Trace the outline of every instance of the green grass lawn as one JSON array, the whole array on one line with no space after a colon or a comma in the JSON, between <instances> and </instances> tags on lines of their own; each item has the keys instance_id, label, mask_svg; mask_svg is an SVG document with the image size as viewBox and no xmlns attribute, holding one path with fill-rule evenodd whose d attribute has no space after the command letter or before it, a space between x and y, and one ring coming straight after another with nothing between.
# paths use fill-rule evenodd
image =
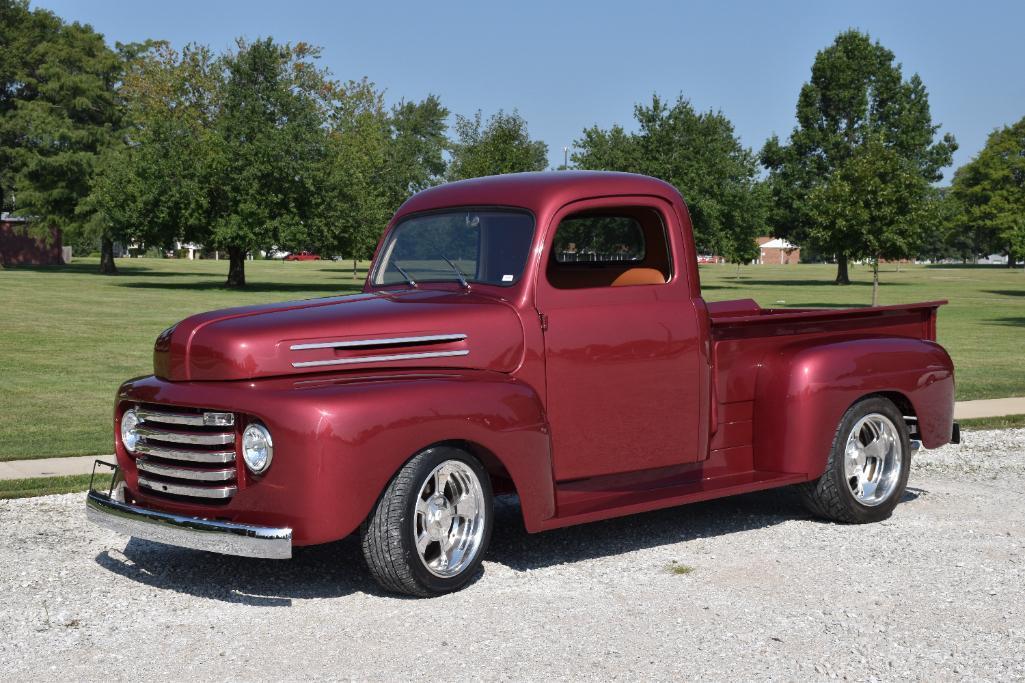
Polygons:
<instances>
[{"instance_id":1,"label":"green grass lawn","mask_svg":"<svg viewBox=\"0 0 1025 683\"><path fill-rule=\"evenodd\" d=\"M97 273L98 259L79 259L65 267L15 268L0 270L0 305L4 314L0 327L0 460L82 454L112 453L112 413L115 390L127 378L152 373L152 343L160 331L188 315L218 308L359 291L366 270L359 273L360 281L352 280L351 263L326 261L308 262L254 261L246 263L248 288L242 292L223 288L228 262L149 259L118 259L119 276L102 276Z\"/></svg>"},{"instance_id":2,"label":"green grass lawn","mask_svg":"<svg viewBox=\"0 0 1025 683\"><path fill-rule=\"evenodd\" d=\"M95 490L106 492L111 482L111 474L97 474L94 480L88 475L77 475L9 480L0 480L0 500L4 499L23 498L66 493L81 492L88 490L91 479Z\"/></svg>"},{"instance_id":3,"label":"green grass lawn","mask_svg":"<svg viewBox=\"0 0 1025 683\"><path fill-rule=\"evenodd\" d=\"M215 308L353 292L361 288L364 271L353 281L350 263L257 261L247 263L248 289L239 292L223 288L227 262L148 259L119 260L120 275L110 278L96 273L96 259L78 259L69 267L0 269L0 304L4 309L0 328L0 459L110 453L112 449L111 420L114 392L122 380L151 372L153 340L161 330L188 315ZM958 368L958 399L1025 395L1025 335L1025 274L997 267L915 267L897 273L889 266L882 275L881 299L883 304L946 298L952 301L940 314L940 340L951 351ZM746 266L737 280L734 266L702 266L701 273L708 300L751 297L764 306L858 306L870 303L871 290L867 268L852 270L857 283L843 288L832 285L833 266Z\"/></svg>"}]
</instances>

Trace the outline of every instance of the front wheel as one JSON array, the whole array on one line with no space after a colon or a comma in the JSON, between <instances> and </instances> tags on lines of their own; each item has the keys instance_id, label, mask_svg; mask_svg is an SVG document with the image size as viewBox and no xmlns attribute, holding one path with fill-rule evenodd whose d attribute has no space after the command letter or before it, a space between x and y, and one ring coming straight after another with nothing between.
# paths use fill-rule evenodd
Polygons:
<instances>
[{"instance_id":1,"label":"front wheel","mask_svg":"<svg viewBox=\"0 0 1025 683\"><path fill-rule=\"evenodd\" d=\"M856 403L847 410L840 422L832 446L825 471L819 479L799 486L803 502L810 511L821 517L845 523L867 523L887 519L897 505L906 487L910 469L910 439L902 414L890 400L880 397L870 397Z\"/></svg>"},{"instance_id":2,"label":"front wheel","mask_svg":"<svg viewBox=\"0 0 1025 683\"><path fill-rule=\"evenodd\" d=\"M493 517L493 497L488 475L477 459L464 451L449 447L434 447L418 453L395 475L361 529L362 550L370 572L385 590L422 597L429 597L458 590L471 580L478 570L491 536Z\"/></svg>"}]
</instances>

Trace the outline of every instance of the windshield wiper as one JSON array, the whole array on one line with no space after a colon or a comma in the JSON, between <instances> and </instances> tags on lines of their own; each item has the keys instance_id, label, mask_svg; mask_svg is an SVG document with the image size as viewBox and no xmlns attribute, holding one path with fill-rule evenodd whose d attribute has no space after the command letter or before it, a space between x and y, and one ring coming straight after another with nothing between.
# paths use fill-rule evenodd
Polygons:
<instances>
[{"instance_id":1,"label":"windshield wiper","mask_svg":"<svg viewBox=\"0 0 1025 683\"><path fill-rule=\"evenodd\" d=\"M463 288L469 290L471 286L462 273L459 269L453 262L443 255L442 256L443 260L449 265L458 278L460 283Z\"/></svg>"},{"instance_id":2,"label":"windshield wiper","mask_svg":"<svg viewBox=\"0 0 1025 683\"><path fill-rule=\"evenodd\" d=\"M391 263L396 269L405 279L410 286L411 287L416 288L417 284L415 280L396 262Z\"/></svg>"}]
</instances>

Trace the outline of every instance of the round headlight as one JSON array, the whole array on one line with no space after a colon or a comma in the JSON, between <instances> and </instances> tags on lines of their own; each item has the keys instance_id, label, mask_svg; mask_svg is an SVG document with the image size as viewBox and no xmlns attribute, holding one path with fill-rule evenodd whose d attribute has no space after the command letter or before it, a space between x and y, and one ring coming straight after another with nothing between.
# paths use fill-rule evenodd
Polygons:
<instances>
[{"instance_id":1,"label":"round headlight","mask_svg":"<svg viewBox=\"0 0 1025 683\"><path fill-rule=\"evenodd\" d=\"M139 421L134 409L128 409L122 416L120 426L121 439L123 444L128 451L134 452L140 438L137 429Z\"/></svg>"},{"instance_id":2,"label":"round headlight","mask_svg":"<svg viewBox=\"0 0 1025 683\"><path fill-rule=\"evenodd\" d=\"M247 426L243 434L242 445L242 454L247 467L255 474L259 474L265 471L270 466L273 455L273 447L271 435L265 426L255 422Z\"/></svg>"}]
</instances>

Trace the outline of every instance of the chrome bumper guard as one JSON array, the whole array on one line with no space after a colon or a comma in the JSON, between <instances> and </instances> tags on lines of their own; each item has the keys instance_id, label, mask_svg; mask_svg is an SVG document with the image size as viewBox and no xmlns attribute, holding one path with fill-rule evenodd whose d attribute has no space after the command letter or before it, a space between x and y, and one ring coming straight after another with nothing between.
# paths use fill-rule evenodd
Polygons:
<instances>
[{"instance_id":1,"label":"chrome bumper guard","mask_svg":"<svg viewBox=\"0 0 1025 683\"><path fill-rule=\"evenodd\" d=\"M86 502L86 515L89 520L99 525L126 535L166 544L223 554L255 558L288 559L292 557L292 530L288 528L263 527L184 516L144 508L124 502L123 483L117 466L98 460L99 465L115 468L114 479L108 492L97 491L90 485Z\"/></svg>"}]
</instances>

